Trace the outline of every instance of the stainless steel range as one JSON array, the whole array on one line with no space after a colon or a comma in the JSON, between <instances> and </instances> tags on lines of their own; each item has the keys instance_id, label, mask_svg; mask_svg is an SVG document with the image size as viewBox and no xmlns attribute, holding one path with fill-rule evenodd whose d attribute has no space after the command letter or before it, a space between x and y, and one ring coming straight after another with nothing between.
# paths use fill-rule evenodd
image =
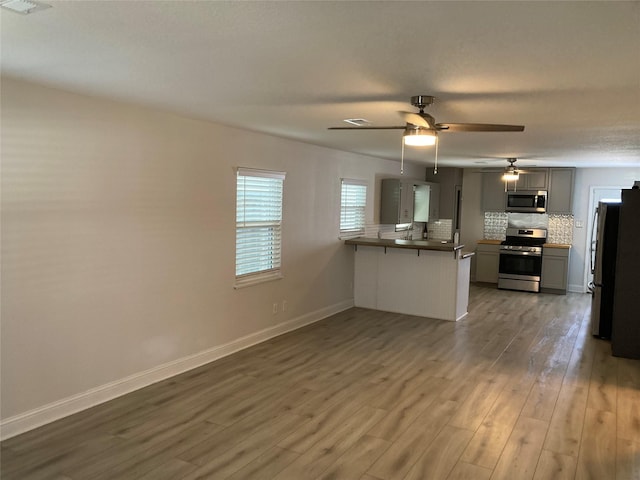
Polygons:
<instances>
[{"instance_id":1,"label":"stainless steel range","mask_svg":"<svg viewBox=\"0 0 640 480\"><path fill-rule=\"evenodd\" d=\"M506 289L533 292L539 292L542 266L542 245L546 242L547 230L539 228L507 228L506 235L506 240L502 242L500 249L498 284L498 289Z\"/></svg>"}]
</instances>

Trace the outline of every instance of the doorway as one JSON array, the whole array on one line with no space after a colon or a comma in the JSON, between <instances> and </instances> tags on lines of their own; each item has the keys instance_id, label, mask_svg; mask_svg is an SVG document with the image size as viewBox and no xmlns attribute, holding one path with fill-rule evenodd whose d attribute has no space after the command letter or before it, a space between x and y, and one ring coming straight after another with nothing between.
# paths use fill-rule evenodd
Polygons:
<instances>
[{"instance_id":1,"label":"doorway","mask_svg":"<svg viewBox=\"0 0 640 480\"><path fill-rule=\"evenodd\" d=\"M585 291L589 291L589 287L593 280L593 276L592 272L593 266L593 249L595 245L596 237L596 209L600 201L621 201L621 190L628 187L618 186L607 186L605 187L591 187L590 190L587 232L588 236L585 243L586 244L584 272L584 281Z\"/></svg>"}]
</instances>

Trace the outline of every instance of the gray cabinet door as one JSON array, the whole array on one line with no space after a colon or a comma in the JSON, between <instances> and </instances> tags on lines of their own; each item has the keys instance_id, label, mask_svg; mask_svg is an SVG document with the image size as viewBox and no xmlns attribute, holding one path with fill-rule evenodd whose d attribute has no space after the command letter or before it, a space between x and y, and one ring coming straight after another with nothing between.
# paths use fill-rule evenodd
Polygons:
<instances>
[{"instance_id":1,"label":"gray cabinet door","mask_svg":"<svg viewBox=\"0 0 640 480\"><path fill-rule=\"evenodd\" d=\"M476 253L476 271L475 280L478 282L493 283L498 283L499 255L499 245L487 245L481 244L477 246Z\"/></svg>"},{"instance_id":2,"label":"gray cabinet door","mask_svg":"<svg viewBox=\"0 0 640 480\"><path fill-rule=\"evenodd\" d=\"M482 210L485 211L504 212L505 208L505 185L502 179L503 171L497 171L495 172L486 172L482 173Z\"/></svg>"},{"instance_id":3,"label":"gray cabinet door","mask_svg":"<svg viewBox=\"0 0 640 480\"><path fill-rule=\"evenodd\" d=\"M514 190L548 190L548 169L544 168L532 169L527 168L524 172L521 172L518 181L509 181L507 184L507 190L511 191Z\"/></svg>"},{"instance_id":4,"label":"gray cabinet door","mask_svg":"<svg viewBox=\"0 0 640 480\"><path fill-rule=\"evenodd\" d=\"M413 221L418 222L428 222L431 218L431 201L433 197L433 193L430 185L420 184L418 185L414 185L414 198Z\"/></svg>"},{"instance_id":5,"label":"gray cabinet door","mask_svg":"<svg viewBox=\"0 0 640 480\"><path fill-rule=\"evenodd\" d=\"M431 184L436 184L439 186L438 205L436 216L437 219L455 219L456 209L456 203L457 197L456 192L461 189L463 176L463 169L451 167L440 167L435 175L431 169L427 168L425 180Z\"/></svg>"},{"instance_id":6,"label":"gray cabinet door","mask_svg":"<svg viewBox=\"0 0 640 480\"><path fill-rule=\"evenodd\" d=\"M401 224L413 222L414 208L414 184L415 180L409 179L405 180L389 178L390 179L382 179L381 184L381 197L380 220L380 224Z\"/></svg>"},{"instance_id":7,"label":"gray cabinet door","mask_svg":"<svg viewBox=\"0 0 640 480\"><path fill-rule=\"evenodd\" d=\"M542 260L541 285L541 290L552 291L555 293L566 293L568 280L569 256L570 249L560 248L554 248L544 247Z\"/></svg>"},{"instance_id":8,"label":"gray cabinet door","mask_svg":"<svg viewBox=\"0 0 640 480\"><path fill-rule=\"evenodd\" d=\"M429 183L430 191L429 214L429 221L439 220L440 216L439 207L440 209L440 204L439 200L440 196L440 185L436 183Z\"/></svg>"},{"instance_id":9,"label":"gray cabinet door","mask_svg":"<svg viewBox=\"0 0 640 480\"><path fill-rule=\"evenodd\" d=\"M575 168L549 168L549 187L547 213L558 214L572 214L574 177L575 175Z\"/></svg>"},{"instance_id":10,"label":"gray cabinet door","mask_svg":"<svg viewBox=\"0 0 640 480\"><path fill-rule=\"evenodd\" d=\"M548 186L548 182L547 169L528 169L527 172L521 175L521 180L518 181L518 188L525 190L547 190Z\"/></svg>"},{"instance_id":11,"label":"gray cabinet door","mask_svg":"<svg viewBox=\"0 0 640 480\"><path fill-rule=\"evenodd\" d=\"M381 195L380 218L380 224L395 224L399 223L400 215L400 207L401 193L400 180L396 179L382 179L381 184Z\"/></svg>"},{"instance_id":12,"label":"gray cabinet door","mask_svg":"<svg viewBox=\"0 0 640 480\"><path fill-rule=\"evenodd\" d=\"M400 185L401 191L400 214L400 218L398 223L409 223L413 222L414 202L414 194L413 181L408 181L402 180Z\"/></svg>"}]
</instances>

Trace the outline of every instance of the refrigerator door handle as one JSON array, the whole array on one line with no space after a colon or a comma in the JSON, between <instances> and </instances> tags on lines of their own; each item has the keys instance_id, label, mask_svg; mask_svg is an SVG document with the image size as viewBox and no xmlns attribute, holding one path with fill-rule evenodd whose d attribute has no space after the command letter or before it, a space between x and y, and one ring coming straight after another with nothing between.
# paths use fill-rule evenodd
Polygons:
<instances>
[{"instance_id":1,"label":"refrigerator door handle","mask_svg":"<svg viewBox=\"0 0 640 480\"><path fill-rule=\"evenodd\" d=\"M597 249L597 241L595 237L597 230L597 226L598 206L594 210L592 226L591 233L590 256L590 266L592 276L595 272L595 253Z\"/></svg>"}]
</instances>

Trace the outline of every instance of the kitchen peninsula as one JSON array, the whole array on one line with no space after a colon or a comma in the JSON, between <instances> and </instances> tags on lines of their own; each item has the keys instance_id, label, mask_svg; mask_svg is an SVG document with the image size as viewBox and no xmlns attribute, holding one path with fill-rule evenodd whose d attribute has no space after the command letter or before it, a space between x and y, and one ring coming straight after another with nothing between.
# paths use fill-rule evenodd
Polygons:
<instances>
[{"instance_id":1,"label":"kitchen peninsula","mask_svg":"<svg viewBox=\"0 0 640 480\"><path fill-rule=\"evenodd\" d=\"M470 274L470 260L473 253L463 253L464 245L437 241L382 239L359 237L345 241L345 245L353 245L355 250L354 297L355 306L445 320L458 321L467 314Z\"/></svg>"}]
</instances>

